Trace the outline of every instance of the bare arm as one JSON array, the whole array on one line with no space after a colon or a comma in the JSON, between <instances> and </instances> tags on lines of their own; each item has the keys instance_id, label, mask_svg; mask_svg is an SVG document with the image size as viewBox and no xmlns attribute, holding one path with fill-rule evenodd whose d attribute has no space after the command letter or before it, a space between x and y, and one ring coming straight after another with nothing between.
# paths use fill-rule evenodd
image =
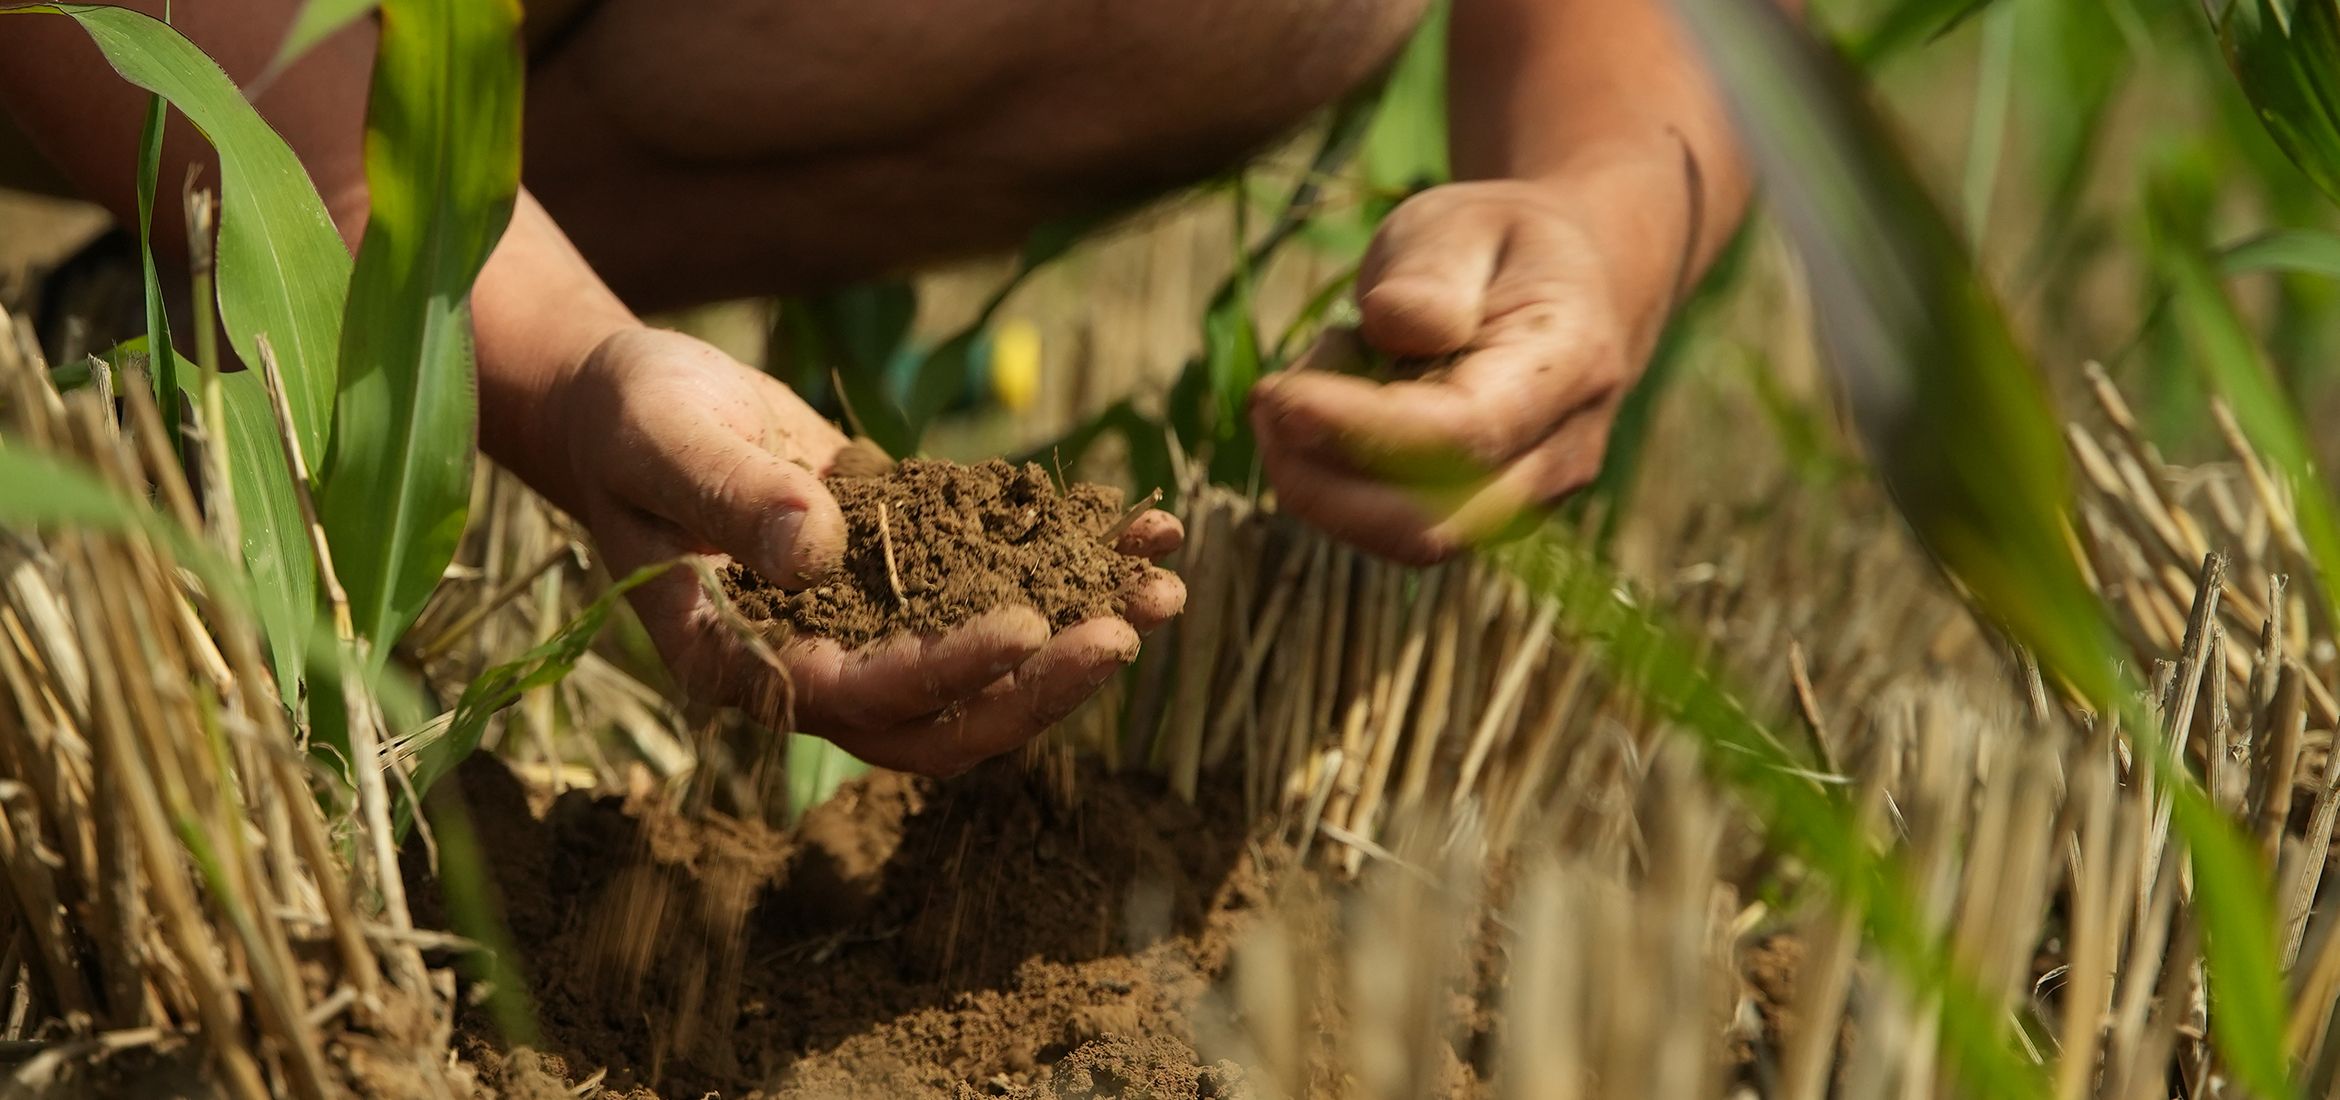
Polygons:
<instances>
[{"instance_id":1,"label":"bare arm","mask_svg":"<svg viewBox=\"0 0 2340 1100\"><path fill-rule=\"evenodd\" d=\"M1450 144L1458 178L1542 181L1598 205L1608 214L1594 227L1598 248L1611 257L1620 294L1657 311L1646 323L1660 323L1680 280L1702 273L1743 215L1751 184L1726 111L1667 0L1456 0L1450 42ZM1783 6L1801 10L1801 0L1782 0Z\"/></svg>"},{"instance_id":2,"label":"bare arm","mask_svg":"<svg viewBox=\"0 0 2340 1100\"><path fill-rule=\"evenodd\" d=\"M1285 506L1349 541L1398 559L1431 562L1516 528L1597 476L1619 403L1635 383L1681 290L1711 261L1745 208L1750 183L1723 106L1665 0L1455 0L1450 46L1450 141L1457 181L1410 198L1383 224L1358 273L1359 335L1382 354L1445 365L1434 374L1385 383L1332 370L1287 371L1262 383L1252 401L1265 467ZM1336 366L1354 347L1336 339L1320 345L1309 365Z\"/></svg>"},{"instance_id":3,"label":"bare arm","mask_svg":"<svg viewBox=\"0 0 2340 1100\"><path fill-rule=\"evenodd\" d=\"M611 292L543 209L525 194L472 291L483 449L586 524L613 574L690 553L723 552L783 585L825 571L843 550L844 520L818 477L845 438L777 381L683 335L647 329ZM1102 617L1056 632L1030 609L1007 609L938 638L904 638L849 655L833 643L796 644L782 654L794 689L796 728L826 735L877 764L931 772L952 772L1021 744L1053 723L1134 655L1138 630L1159 624L1184 602L1176 579L1156 569L1132 591L1129 619ZM146 95L116 78L78 27L59 17L12 16L0 21L0 100L76 186L128 222L136 216L135 168ZM370 22L336 36L265 90L256 105L306 165L347 243L360 241L368 205L361 152L375 33ZM769 674L719 622L692 572L675 569L631 593L643 622L681 678L721 702L758 699ZM264 70L297 7L297 0L212 0L178 4L178 28L242 83ZM191 165L209 163L207 147L181 123L167 139L160 180L173 187ZM1163 515L1130 530L1131 552L1157 555L1177 547L1178 525ZM156 241L175 255L185 246L178 202L158 203Z\"/></svg>"}]
</instances>

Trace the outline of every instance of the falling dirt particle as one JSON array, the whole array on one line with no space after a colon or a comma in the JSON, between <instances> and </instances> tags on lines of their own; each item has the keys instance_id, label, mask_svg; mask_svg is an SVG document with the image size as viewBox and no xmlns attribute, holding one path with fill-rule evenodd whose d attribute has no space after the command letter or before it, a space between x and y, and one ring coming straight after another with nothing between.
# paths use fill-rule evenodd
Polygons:
<instances>
[{"instance_id":1,"label":"falling dirt particle","mask_svg":"<svg viewBox=\"0 0 2340 1100\"><path fill-rule=\"evenodd\" d=\"M985 611L1018 605L1035 609L1057 630L1095 616L1121 613L1123 589L1143 566L1112 549L1107 536L1121 516L1120 491L1086 483L1061 491L1037 463L1018 466L996 459L972 466L912 458L877 476L832 476L825 481L844 513L849 533L840 571L794 594L772 587L751 571L735 564L725 575L732 595L748 618L779 634L822 636L855 648L894 633L933 633L956 626Z\"/></svg>"}]
</instances>

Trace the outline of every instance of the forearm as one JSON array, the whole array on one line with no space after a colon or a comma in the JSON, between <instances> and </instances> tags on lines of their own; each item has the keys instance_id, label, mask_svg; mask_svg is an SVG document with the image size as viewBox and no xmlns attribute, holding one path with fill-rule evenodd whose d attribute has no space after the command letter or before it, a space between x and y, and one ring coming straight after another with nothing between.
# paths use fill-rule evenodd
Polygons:
<instances>
[{"instance_id":1,"label":"forearm","mask_svg":"<svg viewBox=\"0 0 2340 1100\"><path fill-rule=\"evenodd\" d=\"M609 290L535 199L523 191L510 224L475 283L471 299L479 372L479 407L482 449L555 503L573 512L579 508L555 398L559 387L611 334L641 325L633 313Z\"/></svg>"},{"instance_id":2,"label":"forearm","mask_svg":"<svg viewBox=\"0 0 2340 1100\"><path fill-rule=\"evenodd\" d=\"M1749 173L1735 143L1727 111L1667 0L1456 0L1451 33L1450 131L1454 168L1458 178L1546 180L1601 217L1587 220L1622 292L1641 307L1638 327L1654 331L1686 282L1704 271L1742 216L1750 188Z\"/></svg>"}]
</instances>

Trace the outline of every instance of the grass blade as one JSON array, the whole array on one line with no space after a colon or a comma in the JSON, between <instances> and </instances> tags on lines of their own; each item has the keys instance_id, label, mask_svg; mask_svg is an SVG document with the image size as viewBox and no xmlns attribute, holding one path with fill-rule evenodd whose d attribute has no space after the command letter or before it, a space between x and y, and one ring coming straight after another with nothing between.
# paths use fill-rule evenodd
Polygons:
<instances>
[{"instance_id":1,"label":"grass blade","mask_svg":"<svg viewBox=\"0 0 2340 1100\"><path fill-rule=\"evenodd\" d=\"M2264 273L2304 274L2340 280L2340 236L2326 231L2306 229L2278 229L2254 236L2226 247L2218 255L2218 269L2227 276Z\"/></svg>"},{"instance_id":2,"label":"grass blade","mask_svg":"<svg viewBox=\"0 0 2340 1100\"><path fill-rule=\"evenodd\" d=\"M393 0L383 5L382 31L367 126L367 179L373 207L351 282L341 347L345 364L332 451L322 468L321 512L358 631L373 642L374 659L381 662L436 585L460 538L469 497L476 413L467 297L472 284L508 220L519 186L520 65L514 0Z\"/></svg>"},{"instance_id":3,"label":"grass blade","mask_svg":"<svg viewBox=\"0 0 2340 1100\"><path fill-rule=\"evenodd\" d=\"M413 790L421 795L476 750L491 716L516 702L530 690L558 683L573 670L624 594L667 571L672 562L647 565L613 584L546 641L513 660L489 668L466 687L443 730L427 735L419 735L399 750L415 757L412 775ZM412 817L412 806L401 803L396 815L401 833Z\"/></svg>"},{"instance_id":4,"label":"grass blade","mask_svg":"<svg viewBox=\"0 0 2340 1100\"><path fill-rule=\"evenodd\" d=\"M139 215L139 243L150 366L157 404L175 441L178 426L180 382L176 356L168 326L166 301L163 296L151 240L152 216L163 136L169 107L160 95L151 97L141 136L137 172Z\"/></svg>"},{"instance_id":5,"label":"grass blade","mask_svg":"<svg viewBox=\"0 0 2340 1100\"><path fill-rule=\"evenodd\" d=\"M1849 48L1852 60L1865 68L1872 67L1911 48L1942 37L1991 5L1994 0L1901 0L1887 8Z\"/></svg>"},{"instance_id":6,"label":"grass blade","mask_svg":"<svg viewBox=\"0 0 2340 1100\"><path fill-rule=\"evenodd\" d=\"M2157 264L2169 285L2169 307L2210 392L2224 400L2274 476L2282 479L2290 495L2297 525L2316 571L2318 587L2335 622L2340 620L2340 517L2335 517L2332 495L2317 472L2307 429L2217 278L2194 219L2180 212L2180 204L2167 187L2157 187L2150 203L2155 221ZM2283 239L2296 243L2310 238L2295 235Z\"/></svg>"},{"instance_id":7,"label":"grass blade","mask_svg":"<svg viewBox=\"0 0 2340 1100\"><path fill-rule=\"evenodd\" d=\"M2340 5L2331 0L2227 0L2223 12L2214 14L2216 31L2230 67L2261 122L2282 150L2327 195L2340 200Z\"/></svg>"}]
</instances>

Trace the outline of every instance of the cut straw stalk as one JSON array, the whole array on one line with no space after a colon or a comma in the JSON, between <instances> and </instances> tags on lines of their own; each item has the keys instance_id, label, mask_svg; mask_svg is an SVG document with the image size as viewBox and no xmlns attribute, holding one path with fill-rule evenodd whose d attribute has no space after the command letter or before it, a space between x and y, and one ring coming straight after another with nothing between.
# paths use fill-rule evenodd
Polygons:
<instances>
[{"instance_id":1,"label":"cut straw stalk","mask_svg":"<svg viewBox=\"0 0 2340 1100\"><path fill-rule=\"evenodd\" d=\"M1477 793L1481 774L1496 744L1498 735L1507 723L1516 720L1530 674L1549 646L1559 610L1557 600L1547 600L1540 605L1522 640L1505 663L1495 690L1472 737L1453 790L1452 804L1458 808L1463 800Z\"/></svg>"},{"instance_id":2,"label":"cut straw stalk","mask_svg":"<svg viewBox=\"0 0 2340 1100\"><path fill-rule=\"evenodd\" d=\"M1345 826L1352 832L1366 836L1377 835L1373 824L1382 805L1430 633L1430 623L1446 573L1441 569L1419 574L1420 585L1407 616L1401 649L1395 657L1389 692L1379 705L1380 720L1371 735L1368 759L1359 794L1349 812ZM1346 870L1353 875L1358 869L1360 854L1353 850L1347 855Z\"/></svg>"},{"instance_id":3,"label":"cut straw stalk","mask_svg":"<svg viewBox=\"0 0 2340 1100\"><path fill-rule=\"evenodd\" d=\"M1190 803L1197 793L1203 756L1205 728L1213 700L1211 678L1218 657L1217 634L1226 609L1229 570L1238 566L1230 557L1235 542L1221 526L1228 517L1218 494L1211 494L1191 511L1182 561L1189 590L1189 602L1178 638L1175 693L1163 733L1163 759L1172 790Z\"/></svg>"},{"instance_id":4,"label":"cut straw stalk","mask_svg":"<svg viewBox=\"0 0 2340 1100\"><path fill-rule=\"evenodd\" d=\"M1288 549L1268 587L1267 599L1250 627L1249 637L1241 652L1231 684L1222 692L1215 692L1221 709L1210 731L1204 754L1206 765L1215 766L1223 759L1247 716L1257 716L1256 687L1271 648L1280 638L1281 626L1298 590L1301 570L1308 560L1296 547Z\"/></svg>"},{"instance_id":5,"label":"cut straw stalk","mask_svg":"<svg viewBox=\"0 0 2340 1100\"><path fill-rule=\"evenodd\" d=\"M1430 773L1441 738L1446 733L1456 675L1458 646L1473 582L1473 563L1467 560L1446 565L1436 592L1437 606L1428 660L1405 762L1400 772L1393 814L1403 819L1421 809L1430 781Z\"/></svg>"},{"instance_id":6,"label":"cut straw stalk","mask_svg":"<svg viewBox=\"0 0 2340 1100\"><path fill-rule=\"evenodd\" d=\"M337 639L342 647L342 688L348 712L349 761L366 839L371 847L370 883L381 898L384 918L395 931L412 931L413 924L399 867L383 768L398 766L381 751L380 713L359 671L366 658L364 641L356 638L347 597L334 568L331 553L314 499L309 470L303 456L274 352L266 334L257 334L256 347L300 512L308 529L321 585L331 609ZM425 971L419 952L408 945L390 950L390 975L403 991L421 1003L430 1003Z\"/></svg>"}]
</instances>

